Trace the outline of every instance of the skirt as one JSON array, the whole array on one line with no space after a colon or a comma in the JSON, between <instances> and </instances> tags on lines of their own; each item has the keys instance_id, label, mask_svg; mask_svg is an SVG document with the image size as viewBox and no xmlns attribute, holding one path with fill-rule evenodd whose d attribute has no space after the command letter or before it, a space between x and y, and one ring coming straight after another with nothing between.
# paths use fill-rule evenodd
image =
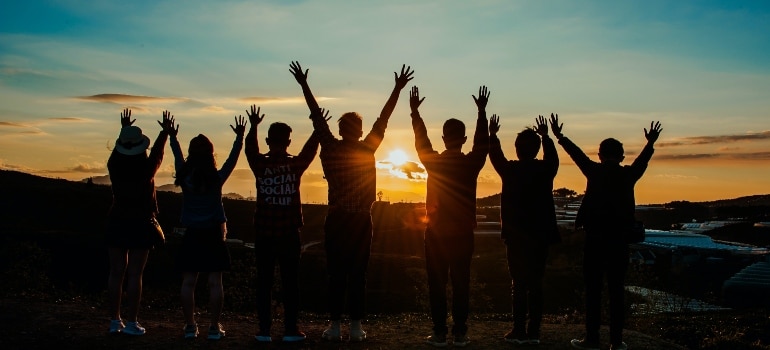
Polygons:
<instances>
[{"instance_id":1,"label":"skirt","mask_svg":"<svg viewBox=\"0 0 770 350\"><path fill-rule=\"evenodd\" d=\"M224 233L222 227L218 225L210 228L187 228L183 237L176 262L176 269L181 272L214 272L229 271L231 267L231 258L228 249L224 240Z\"/></svg>"},{"instance_id":2,"label":"skirt","mask_svg":"<svg viewBox=\"0 0 770 350\"><path fill-rule=\"evenodd\" d=\"M112 248L133 249L152 249L157 246L161 246L164 242L164 238L162 230L154 218L146 218L142 219L136 218L109 218L105 234L105 241L108 247Z\"/></svg>"}]
</instances>

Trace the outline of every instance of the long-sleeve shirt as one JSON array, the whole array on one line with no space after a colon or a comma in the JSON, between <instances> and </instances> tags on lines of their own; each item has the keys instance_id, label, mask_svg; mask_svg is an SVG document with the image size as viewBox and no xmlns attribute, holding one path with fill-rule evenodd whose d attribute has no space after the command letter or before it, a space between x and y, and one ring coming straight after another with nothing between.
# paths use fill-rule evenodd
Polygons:
<instances>
[{"instance_id":1,"label":"long-sleeve shirt","mask_svg":"<svg viewBox=\"0 0 770 350\"><path fill-rule=\"evenodd\" d=\"M157 216L158 210L156 197L154 177L162 162L165 144L167 140L167 133L161 131L151 148L149 156L144 152L137 155L124 155L113 149L107 163L113 196L113 200L109 215L110 218L132 218L143 219Z\"/></svg>"},{"instance_id":2,"label":"long-sleeve shirt","mask_svg":"<svg viewBox=\"0 0 770 350\"><path fill-rule=\"evenodd\" d=\"M584 197L575 222L576 227L583 227L589 232L618 232L633 225L635 204L634 189L635 184L643 175L654 152L653 144L648 142L631 165L622 166L618 163L614 164L596 162L591 160L579 147L566 137L562 137L559 142L588 180Z\"/></svg>"},{"instance_id":3,"label":"long-sleeve shirt","mask_svg":"<svg viewBox=\"0 0 770 350\"><path fill-rule=\"evenodd\" d=\"M489 159L502 180L501 209L501 237L507 241L513 238L527 237L543 243L555 243L559 241L553 197L553 181L558 171L559 161L554 142L547 135L542 137L543 159L507 160L502 150L498 137L494 134L490 139Z\"/></svg>"},{"instance_id":4,"label":"long-sleeve shirt","mask_svg":"<svg viewBox=\"0 0 770 350\"><path fill-rule=\"evenodd\" d=\"M202 193L196 193L193 189L192 180L190 176L183 180L182 190L183 192L183 207L180 221L183 225L193 228L207 228L227 221L222 202L222 193L221 188L233 171L243 146L243 135L237 135L229 155L227 159L217 173L220 183L215 189L211 189ZM185 160L179 143L176 137L172 135L170 144L175 160L175 169L178 174L185 164Z\"/></svg>"},{"instance_id":5,"label":"long-sleeve shirt","mask_svg":"<svg viewBox=\"0 0 770 350\"><path fill-rule=\"evenodd\" d=\"M246 137L245 153L251 169L256 179L257 197L254 223L257 230L263 232L288 232L295 231L303 225L300 190L301 176L313 160L318 150L319 142L315 132L310 136L299 154L294 156L287 153L270 151L264 154L260 154L257 137L257 127L253 125Z\"/></svg>"},{"instance_id":6,"label":"long-sleeve shirt","mask_svg":"<svg viewBox=\"0 0 770 350\"><path fill-rule=\"evenodd\" d=\"M415 143L418 155L428 174L427 182L426 211L429 226L441 234L450 234L454 233L463 234L471 233L476 226L476 194L478 174L483 167L488 153L489 145L486 113L479 110L471 153L465 154L458 150L446 150L440 154L434 150L428 137L425 123L418 113L412 113L412 124L415 135Z\"/></svg>"},{"instance_id":7,"label":"long-sleeve shirt","mask_svg":"<svg viewBox=\"0 0 770 350\"><path fill-rule=\"evenodd\" d=\"M376 174L374 153L382 142L387 125L389 114L378 118L370 131L363 140L339 140L333 136L324 118L314 118L313 123L319 138L321 147L320 157L325 176L328 183L329 212L338 211L353 213L369 212L376 196Z\"/></svg>"}]
</instances>

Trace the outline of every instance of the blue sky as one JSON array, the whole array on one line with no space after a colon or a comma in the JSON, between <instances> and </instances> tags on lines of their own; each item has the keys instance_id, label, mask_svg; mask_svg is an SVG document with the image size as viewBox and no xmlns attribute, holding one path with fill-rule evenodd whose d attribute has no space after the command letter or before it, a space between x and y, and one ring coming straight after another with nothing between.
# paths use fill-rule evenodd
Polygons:
<instances>
[{"instance_id":1,"label":"blue sky","mask_svg":"<svg viewBox=\"0 0 770 350\"><path fill-rule=\"evenodd\" d=\"M213 139L218 154L226 155L233 136L228 125L252 103L260 105L270 121L285 121L294 127L292 152L297 152L311 131L300 89L287 70L291 60L299 60L310 72L310 86L334 116L358 110L369 128L393 86L393 73L405 62L416 71L413 82L427 98L421 109L435 146L440 149L440 125L447 118L456 117L472 125L476 111L471 97L483 83L492 91L487 112L501 115L503 149L513 158L513 136L540 114L559 113L568 135L592 155L603 138L612 136L623 141L630 159L644 145L643 128L659 119L665 128L649 171L636 190L640 203L676 200L707 200L770 192L770 118L770 3L759 1L363 1L37 1L7 1L0 5L0 167L74 179L106 175L105 163L119 130L119 110L131 106L140 126L154 140L162 109L168 109L178 118L182 143L202 132ZM384 161L392 150L401 149L416 162L405 88L376 158ZM391 200L419 201L424 195L424 181L409 179L384 165L377 182ZM316 159L303 180L303 198L309 201L325 201L320 165ZM555 185L583 192L585 181L563 152L562 165ZM254 181L243 158L227 189L247 195ZM479 180L479 196L499 192L501 182L488 163ZM172 161L169 151L157 183L171 183Z\"/></svg>"}]
</instances>

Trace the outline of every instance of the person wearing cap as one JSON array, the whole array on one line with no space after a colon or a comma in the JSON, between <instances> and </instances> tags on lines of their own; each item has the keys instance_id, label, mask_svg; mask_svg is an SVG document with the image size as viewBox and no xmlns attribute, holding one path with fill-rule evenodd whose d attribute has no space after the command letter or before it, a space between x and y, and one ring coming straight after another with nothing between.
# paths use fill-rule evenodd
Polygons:
<instances>
[{"instance_id":1,"label":"person wearing cap","mask_svg":"<svg viewBox=\"0 0 770 350\"><path fill-rule=\"evenodd\" d=\"M226 335L220 322L224 295L222 283L222 273L230 269L230 255L225 242L227 233L226 218L222 201L222 187L233 171L242 149L246 123L245 117L240 116L235 118L235 126L230 125L236 137L228 157L221 168L217 170L213 144L206 136L199 134L190 141L186 160L177 139L178 126L169 128L170 144L175 161L175 185L181 187L183 195L183 206L180 222L186 228L177 257L177 269L182 272L181 300L186 324L184 331L184 338L195 338L198 334L198 328L195 319L195 291L199 273L208 272L210 325L207 338L211 340L218 340Z\"/></svg>"},{"instance_id":2,"label":"person wearing cap","mask_svg":"<svg viewBox=\"0 0 770 350\"><path fill-rule=\"evenodd\" d=\"M145 329L138 323L137 318L142 289L142 276L149 252L158 242L157 207L154 177L162 161L169 128L173 125L173 119L167 111L163 112L163 121L158 121L162 129L148 155L146 151L150 144L150 139L144 135L139 127L133 125L136 120L131 120L131 110L127 108L121 113L121 131L107 163L108 172L110 177L113 200L108 216L108 223L105 237L109 255L110 269L108 283L108 303L111 320L109 334L125 333L131 335L144 335ZM126 286L128 309L127 323L124 324L120 313L124 280Z\"/></svg>"}]
</instances>

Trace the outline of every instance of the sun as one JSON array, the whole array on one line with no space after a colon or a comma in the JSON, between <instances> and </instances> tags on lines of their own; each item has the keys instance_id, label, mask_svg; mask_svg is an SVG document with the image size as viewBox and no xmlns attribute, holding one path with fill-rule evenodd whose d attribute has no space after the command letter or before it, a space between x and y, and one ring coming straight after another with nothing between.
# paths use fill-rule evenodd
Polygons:
<instances>
[{"instance_id":1,"label":"sun","mask_svg":"<svg viewBox=\"0 0 770 350\"><path fill-rule=\"evenodd\" d=\"M406 154L403 150L397 149L391 151L388 155L388 159L387 160L391 163L396 166L400 166L407 162L408 158Z\"/></svg>"}]
</instances>

